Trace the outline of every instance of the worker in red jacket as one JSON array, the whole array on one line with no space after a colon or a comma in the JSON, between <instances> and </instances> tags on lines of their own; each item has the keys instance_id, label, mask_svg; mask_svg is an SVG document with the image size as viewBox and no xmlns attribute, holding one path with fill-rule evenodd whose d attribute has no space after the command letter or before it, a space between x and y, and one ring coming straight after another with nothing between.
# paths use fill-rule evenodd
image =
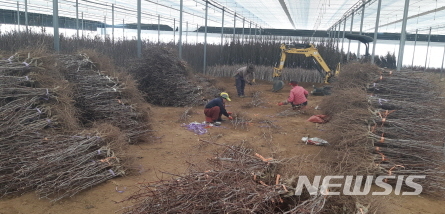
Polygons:
<instances>
[{"instance_id":1,"label":"worker in red jacket","mask_svg":"<svg viewBox=\"0 0 445 214\"><path fill-rule=\"evenodd\" d=\"M224 115L230 119L231 120L233 119L231 115L232 113L226 111L225 104L226 100L231 101L227 92L222 92L219 97L216 98L207 103L204 110L205 118L206 122L211 123L220 122L222 121L221 116Z\"/></svg>"},{"instance_id":2,"label":"worker in red jacket","mask_svg":"<svg viewBox=\"0 0 445 214\"><path fill-rule=\"evenodd\" d=\"M303 88L304 87L298 86L298 81L290 81L290 83L289 83L292 87L291 91L287 100L283 102L279 102L278 104L279 106L284 105L291 104L294 110L297 109L304 109L307 105L307 103L308 91Z\"/></svg>"}]
</instances>

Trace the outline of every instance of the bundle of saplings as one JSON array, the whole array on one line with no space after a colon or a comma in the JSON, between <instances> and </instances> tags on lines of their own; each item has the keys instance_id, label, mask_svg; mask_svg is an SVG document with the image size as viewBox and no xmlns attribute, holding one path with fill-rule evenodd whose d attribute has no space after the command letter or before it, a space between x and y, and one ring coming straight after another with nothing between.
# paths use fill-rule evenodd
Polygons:
<instances>
[{"instance_id":1,"label":"bundle of saplings","mask_svg":"<svg viewBox=\"0 0 445 214\"><path fill-rule=\"evenodd\" d=\"M192 73L186 62L179 59L177 53L171 48L160 46L151 46L144 50L141 58L134 60L129 69L129 71L135 78L139 84L138 88L145 93L145 97L148 102L152 104L164 106L186 106L200 104L203 99L207 97L206 92L208 88L203 87Z\"/></svg>"}]
</instances>

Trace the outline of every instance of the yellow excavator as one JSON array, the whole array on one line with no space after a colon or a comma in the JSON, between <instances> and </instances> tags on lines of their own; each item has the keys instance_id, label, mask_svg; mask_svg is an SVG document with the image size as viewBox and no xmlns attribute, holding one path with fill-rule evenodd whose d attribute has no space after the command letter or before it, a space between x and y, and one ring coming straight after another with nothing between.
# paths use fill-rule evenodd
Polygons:
<instances>
[{"instance_id":1,"label":"yellow excavator","mask_svg":"<svg viewBox=\"0 0 445 214\"><path fill-rule=\"evenodd\" d=\"M280 45L281 53L281 57L279 66L274 68L273 75L273 91L276 92L280 90L284 87L284 83L281 79L282 68L283 69L287 54L303 54L307 57L311 57L316 63L318 65L317 68L321 74L324 80L324 83L329 83L332 77L337 76L340 71L340 62L337 66L336 70L333 72L327 65L320 54L319 55L318 49L313 46L315 45L309 44L298 44L291 47L284 44Z\"/></svg>"}]
</instances>

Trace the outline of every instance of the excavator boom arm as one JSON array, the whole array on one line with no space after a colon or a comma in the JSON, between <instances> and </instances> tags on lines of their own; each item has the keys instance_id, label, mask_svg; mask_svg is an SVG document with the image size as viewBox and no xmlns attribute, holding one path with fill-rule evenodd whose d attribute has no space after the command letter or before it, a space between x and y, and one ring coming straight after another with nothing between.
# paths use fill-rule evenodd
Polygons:
<instances>
[{"instance_id":1,"label":"excavator boom arm","mask_svg":"<svg viewBox=\"0 0 445 214\"><path fill-rule=\"evenodd\" d=\"M281 76L281 72L284 67L284 65L286 58L286 53L283 49L281 53L280 63L278 67L274 68L274 70L273 77L277 77Z\"/></svg>"},{"instance_id":2,"label":"excavator boom arm","mask_svg":"<svg viewBox=\"0 0 445 214\"><path fill-rule=\"evenodd\" d=\"M284 64L286 59L286 55L287 53L294 54L303 54L307 57L313 57L318 63L325 73L323 75L325 78L325 83L327 83L329 78L333 75L330 69L322 57L319 53L317 48L316 48L311 44L306 47L302 48L287 48L286 45L282 44L280 48L281 50L281 57L279 66L275 68L274 69L273 77L279 77L281 76L281 72L284 67Z\"/></svg>"},{"instance_id":3,"label":"excavator boom arm","mask_svg":"<svg viewBox=\"0 0 445 214\"><path fill-rule=\"evenodd\" d=\"M324 60L323 59L316 48L312 45L310 45L310 47L302 49L294 48L287 48L283 50L286 53L300 54L304 54L307 57L314 57L314 58L319 64L325 72L329 72L331 71Z\"/></svg>"}]
</instances>

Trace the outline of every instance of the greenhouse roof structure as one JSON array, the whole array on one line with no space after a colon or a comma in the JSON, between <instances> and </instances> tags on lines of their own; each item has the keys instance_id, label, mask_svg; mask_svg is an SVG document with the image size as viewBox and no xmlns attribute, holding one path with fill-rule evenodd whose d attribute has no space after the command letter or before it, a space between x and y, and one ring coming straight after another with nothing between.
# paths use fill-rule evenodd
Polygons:
<instances>
[{"instance_id":1,"label":"greenhouse roof structure","mask_svg":"<svg viewBox=\"0 0 445 214\"><path fill-rule=\"evenodd\" d=\"M356 1L344 0L214 0L0 0L0 9L15 11L25 11L33 13L52 15L53 7L53 1L58 1L58 16L76 18L76 10L79 18L81 13L84 19L118 25L122 23L137 23L137 9L138 1L141 1L142 24L159 24L171 26L178 26L181 18L180 12L182 7L182 22L194 26L212 26L216 27L257 28L322 31L350 29L354 31L375 32L377 15L379 15L378 31L388 33L401 33L405 8L407 11L407 16L406 32L411 33L427 33L431 29L432 34L445 35L445 1L441 0L362 0ZM379 11L379 2L381 6Z\"/></svg>"}]
</instances>

